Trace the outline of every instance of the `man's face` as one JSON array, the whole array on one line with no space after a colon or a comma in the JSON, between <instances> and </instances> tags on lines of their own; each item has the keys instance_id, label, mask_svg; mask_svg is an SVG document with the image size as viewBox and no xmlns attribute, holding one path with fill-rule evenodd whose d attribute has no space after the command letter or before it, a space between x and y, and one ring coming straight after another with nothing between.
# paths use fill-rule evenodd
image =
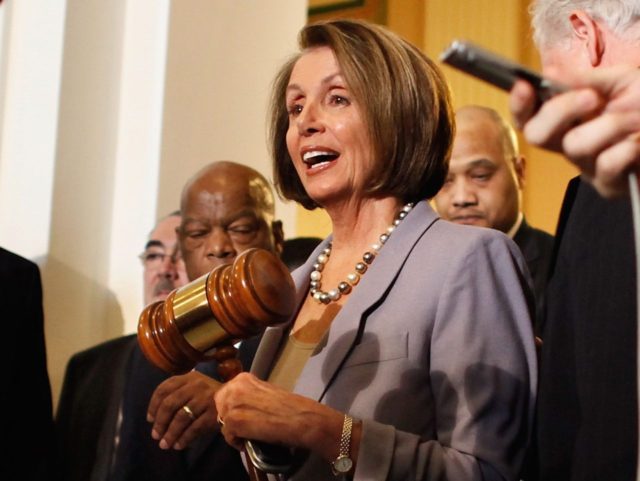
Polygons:
<instances>
[{"instance_id":1,"label":"man's face","mask_svg":"<svg viewBox=\"0 0 640 481\"><path fill-rule=\"evenodd\" d=\"M170 216L159 222L151 234L141 257L143 262L144 272L144 301L146 305L156 301L164 300L171 291L186 284L187 280L185 268L178 249L176 229L180 223L180 216Z\"/></svg>"},{"instance_id":2,"label":"man's face","mask_svg":"<svg viewBox=\"0 0 640 481\"><path fill-rule=\"evenodd\" d=\"M236 177L230 177L224 181L207 182L205 178L191 186L183 199L183 219L179 229L179 240L189 280L195 280L220 265L231 263L239 253L253 247L262 248L275 252L282 238L279 223L274 224L271 216L264 207L260 205L250 191L248 182Z\"/></svg>"},{"instance_id":3,"label":"man's face","mask_svg":"<svg viewBox=\"0 0 640 481\"><path fill-rule=\"evenodd\" d=\"M514 160L505 154L497 126L484 118L473 117L467 120L459 118L456 135L454 140L449 172L444 185L434 199L437 211L444 219L457 223L493 228L507 233L515 223L520 209L519 181L514 168Z\"/></svg>"}]
</instances>

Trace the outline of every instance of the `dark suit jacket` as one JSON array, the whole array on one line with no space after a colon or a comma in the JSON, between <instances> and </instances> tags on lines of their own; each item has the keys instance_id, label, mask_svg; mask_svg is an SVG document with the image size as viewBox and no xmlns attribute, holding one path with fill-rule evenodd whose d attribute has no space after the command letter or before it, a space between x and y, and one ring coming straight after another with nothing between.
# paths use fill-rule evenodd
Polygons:
<instances>
[{"instance_id":1,"label":"dark suit jacket","mask_svg":"<svg viewBox=\"0 0 640 481\"><path fill-rule=\"evenodd\" d=\"M150 435L151 426L146 420L148 403L155 388L170 376L150 364L139 349L135 334L109 341L74 355L68 364L56 419L62 465L63 481L146 481L177 481L246 480L247 476L237 452L226 444L222 436L215 434L198 440L185 451L161 450ZM239 354L244 365L250 366L258 339L246 341ZM216 378L216 363L201 363L196 369ZM114 453L114 441L117 429L120 443ZM118 430L118 418L121 406L122 420Z\"/></svg>"},{"instance_id":2,"label":"dark suit jacket","mask_svg":"<svg viewBox=\"0 0 640 481\"><path fill-rule=\"evenodd\" d=\"M563 205L557 237L556 258L547 290L547 306L543 337L537 417L537 440L539 479L549 481L633 480L635 476L637 442L636 373L636 279L630 199L611 201L603 200L590 185L576 178L571 182Z\"/></svg>"},{"instance_id":3,"label":"dark suit jacket","mask_svg":"<svg viewBox=\"0 0 640 481\"><path fill-rule=\"evenodd\" d=\"M61 476L62 481L89 481L95 465L108 466L113 454L113 442L118 409L124 386L125 374L127 370L130 356L137 343L135 334L108 341L78 353L71 358L67 366L56 415L56 427ZM100 443L101 438L112 441Z\"/></svg>"},{"instance_id":4,"label":"dark suit jacket","mask_svg":"<svg viewBox=\"0 0 640 481\"><path fill-rule=\"evenodd\" d=\"M0 479L43 480L52 479L54 446L53 433L52 400L46 360L41 280L37 265L0 247L0 300L3 329L1 355L1 360L5 375L0 385L0 430L5 439L4 447L0 452Z\"/></svg>"},{"instance_id":5,"label":"dark suit jacket","mask_svg":"<svg viewBox=\"0 0 640 481\"><path fill-rule=\"evenodd\" d=\"M520 249L524 257L533 281L533 287L536 300L536 311L535 328L536 334L540 334L544 301L545 290L548 280L554 245L554 237L551 235L539 229L531 227L524 218L520 226L513 239Z\"/></svg>"}]
</instances>

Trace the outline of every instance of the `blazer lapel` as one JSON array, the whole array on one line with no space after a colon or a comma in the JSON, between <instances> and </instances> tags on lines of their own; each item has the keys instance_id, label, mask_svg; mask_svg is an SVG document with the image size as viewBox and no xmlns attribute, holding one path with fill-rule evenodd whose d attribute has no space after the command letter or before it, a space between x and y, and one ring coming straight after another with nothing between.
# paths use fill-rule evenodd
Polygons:
<instances>
[{"instance_id":1,"label":"blazer lapel","mask_svg":"<svg viewBox=\"0 0 640 481\"><path fill-rule=\"evenodd\" d=\"M317 246L306 262L292 273L292 277L296 288L296 308L292 317L287 323L281 325L268 328L265 332L258 348L251 367L250 372L260 379L266 380L270 373L285 336L296 317L299 310L307 294L308 288L309 277L318 254L327 246L331 239L330 236Z\"/></svg>"},{"instance_id":2,"label":"blazer lapel","mask_svg":"<svg viewBox=\"0 0 640 481\"><path fill-rule=\"evenodd\" d=\"M307 363L295 387L295 392L320 401L356 343L359 333L363 330L367 313L376 308L377 304L392 285L402 266L416 243L439 217L426 201L417 204L390 237L339 313L333 321L328 332L320 342L314 354Z\"/></svg>"}]
</instances>

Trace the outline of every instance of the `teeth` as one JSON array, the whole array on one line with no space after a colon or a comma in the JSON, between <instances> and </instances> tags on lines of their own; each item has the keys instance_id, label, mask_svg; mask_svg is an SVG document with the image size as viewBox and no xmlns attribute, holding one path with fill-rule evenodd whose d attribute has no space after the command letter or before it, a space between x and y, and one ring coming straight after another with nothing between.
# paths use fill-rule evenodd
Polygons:
<instances>
[{"instance_id":1,"label":"teeth","mask_svg":"<svg viewBox=\"0 0 640 481\"><path fill-rule=\"evenodd\" d=\"M306 161L318 156L328 156L335 155L335 153L327 151L310 151L303 154L303 160Z\"/></svg>"},{"instance_id":2,"label":"teeth","mask_svg":"<svg viewBox=\"0 0 640 481\"><path fill-rule=\"evenodd\" d=\"M329 163L329 161L323 161L311 165L310 168L310 169L314 169L325 164Z\"/></svg>"}]
</instances>

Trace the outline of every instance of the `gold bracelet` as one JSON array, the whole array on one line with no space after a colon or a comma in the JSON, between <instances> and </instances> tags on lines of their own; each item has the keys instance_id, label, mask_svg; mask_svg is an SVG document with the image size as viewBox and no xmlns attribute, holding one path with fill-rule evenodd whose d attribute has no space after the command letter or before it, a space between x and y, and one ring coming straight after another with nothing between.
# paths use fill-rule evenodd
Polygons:
<instances>
[{"instance_id":1,"label":"gold bracelet","mask_svg":"<svg viewBox=\"0 0 640 481\"><path fill-rule=\"evenodd\" d=\"M336 476L347 474L353 467L353 462L350 456L350 448L353 424L353 418L347 414L344 415L343 427L340 441L338 457L331 464L333 474Z\"/></svg>"}]
</instances>

